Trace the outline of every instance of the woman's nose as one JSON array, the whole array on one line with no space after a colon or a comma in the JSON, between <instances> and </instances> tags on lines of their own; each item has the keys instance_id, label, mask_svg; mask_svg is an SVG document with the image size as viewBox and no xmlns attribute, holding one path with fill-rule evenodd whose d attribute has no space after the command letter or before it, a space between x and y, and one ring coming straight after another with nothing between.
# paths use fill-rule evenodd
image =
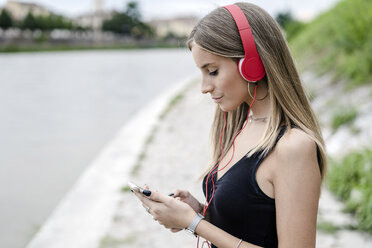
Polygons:
<instances>
[{"instance_id":1,"label":"woman's nose","mask_svg":"<svg viewBox=\"0 0 372 248\"><path fill-rule=\"evenodd\" d=\"M205 94L210 92L213 91L213 85L209 82L207 80L203 79L202 81L201 88L201 93Z\"/></svg>"}]
</instances>

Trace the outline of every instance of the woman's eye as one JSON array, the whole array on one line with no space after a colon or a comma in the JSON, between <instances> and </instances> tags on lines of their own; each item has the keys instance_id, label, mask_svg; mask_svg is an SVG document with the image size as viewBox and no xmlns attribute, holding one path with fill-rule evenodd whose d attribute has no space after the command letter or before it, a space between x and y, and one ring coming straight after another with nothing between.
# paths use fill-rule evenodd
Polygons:
<instances>
[{"instance_id":1,"label":"woman's eye","mask_svg":"<svg viewBox=\"0 0 372 248\"><path fill-rule=\"evenodd\" d=\"M218 74L218 70L213 71L209 72L209 75L212 76L216 76Z\"/></svg>"}]
</instances>

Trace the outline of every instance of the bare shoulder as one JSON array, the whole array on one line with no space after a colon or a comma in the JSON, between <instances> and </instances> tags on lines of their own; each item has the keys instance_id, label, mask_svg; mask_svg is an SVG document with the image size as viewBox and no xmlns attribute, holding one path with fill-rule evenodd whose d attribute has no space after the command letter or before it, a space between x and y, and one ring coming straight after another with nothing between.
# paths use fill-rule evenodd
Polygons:
<instances>
[{"instance_id":1,"label":"bare shoulder","mask_svg":"<svg viewBox=\"0 0 372 248\"><path fill-rule=\"evenodd\" d=\"M317 162L316 144L314 140L305 132L297 128L293 128L288 130L278 142L275 148L276 157L278 162L279 162L278 167L282 173L275 173L278 175L285 175L284 171L289 170L294 171L299 170L303 171L304 169L308 172L310 165L314 171L314 169L319 170L318 161ZM319 173L320 176L320 170Z\"/></svg>"},{"instance_id":2,"label":"bare shoulder","mask_svg":"<svg viewBox=\"0 0 372 248\"><path fill-rule=\"evenodd\" d=\"M277 155L281 158L286 158L288 159L293 158L297 158L301 155L312 155L310 154L316 155L316 144L314 140L306 133L304 131L297 128L293 128L288 130L278 142L276 146L277 151Z\"/></svg>"},{"instance_id":3,"label":"bare shoulder","mask_svg":"<svg viewBox=\"0 0 372 248\"><path fill-rule=\"evenodd\" d=\"M275 197L277 227L279 247L315 247L317 214L321 183L321 177L316 152L316 144L310 136L300 129L294 128L287 131L279 141L274 149L275 157L275 165L273 181Z\"/></svg>"}]
</instances>

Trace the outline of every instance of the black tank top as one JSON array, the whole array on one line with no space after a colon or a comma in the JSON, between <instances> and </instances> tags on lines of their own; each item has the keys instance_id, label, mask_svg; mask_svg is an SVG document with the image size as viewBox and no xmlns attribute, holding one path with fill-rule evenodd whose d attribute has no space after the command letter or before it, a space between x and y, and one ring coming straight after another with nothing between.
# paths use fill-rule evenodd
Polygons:
<instances>
[{"instance_id":1,"label":"black tank top","mask_svg":"<svg viewBox=\"0 0 372 248\"><path fill-rule=\"evenodd\" d=\"M230 234L244 241L263 247L271 248L278 247L276 223L275 199L271 198L264 193L259 187L256 180L256 172L259 166L265 157L261 155L263 152L258 152L249 157L244 156L237 162L216 182L217 174L214 174L215 190L215 195L208 208L210 215L210 222ZM208 202L212 194L212 181L209 177L208 184ZM285 131L285 126L283 126L280 131L274 145L274 147ZM203 191L205 196L206 175L203 181ZM213 243L211 247L216 247Z\"/></svg>"}]
</instances>

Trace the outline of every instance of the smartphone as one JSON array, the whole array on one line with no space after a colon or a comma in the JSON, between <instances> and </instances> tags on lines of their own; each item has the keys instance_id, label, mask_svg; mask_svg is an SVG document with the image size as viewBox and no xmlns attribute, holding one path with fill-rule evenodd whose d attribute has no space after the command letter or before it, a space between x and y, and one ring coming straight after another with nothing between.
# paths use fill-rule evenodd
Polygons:
<instances>
[{"instance_id":1,"label":"smartphone","mask_svg":"<svg viewBox=\"0 0 372 248\"><path fill-rule=\"evenodd\" d=\"M143 192L144 189L141 187L132 182L128 182L128 184L131 189L132 190L140 193L144 193Z\"/></svg>"}]
</instances>

